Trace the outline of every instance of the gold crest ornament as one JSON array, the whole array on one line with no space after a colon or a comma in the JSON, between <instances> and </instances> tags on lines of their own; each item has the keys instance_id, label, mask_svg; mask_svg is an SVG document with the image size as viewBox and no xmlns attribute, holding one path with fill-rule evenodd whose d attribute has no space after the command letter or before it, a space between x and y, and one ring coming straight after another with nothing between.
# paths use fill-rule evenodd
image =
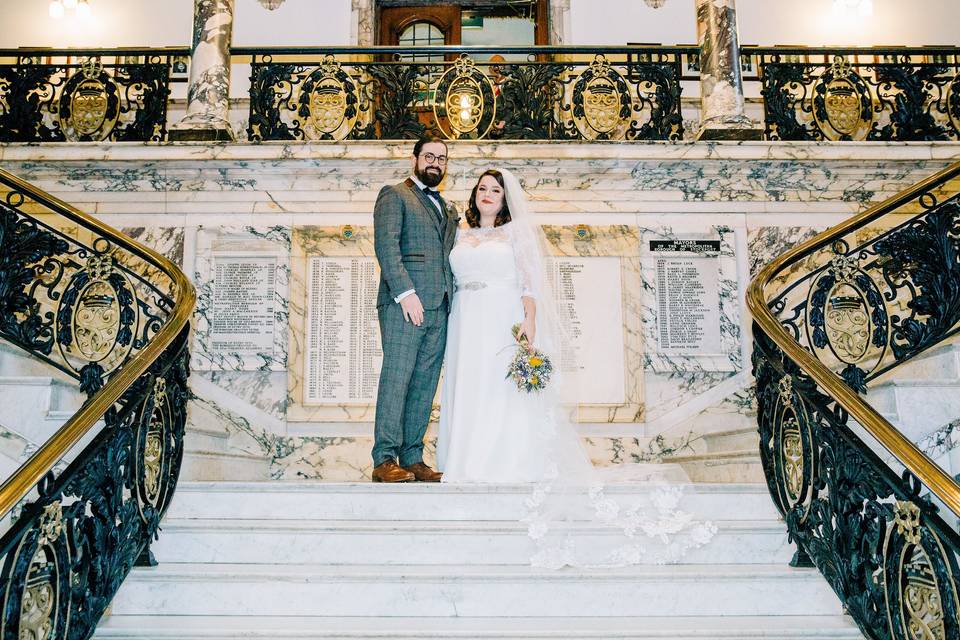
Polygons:
<instances>
[{"instance_id":1,"label":"gold crest ornament","mask_svg":"<svg viewBox=\"0 0 960 640\"><path fill-rule=\"evenodd\" d=\"M79 71L73 74L65 85L58 105L59 125L68 141L99 141L107 139L115 128L120 112L120 99L118 86L105 71L99 59L92 57L84 60Z\"/></svg>"},{"instance_id":2,"label":"gold crest ornament","mask_svg":"<svg viewBox=\"0 0 960 640\"><path fill-rule=\"evenodd\" d=\"M614 136L626 121L630 114L631 100L628 87L622 75L611 66L604 55L598 54L591 63L579 76L573 86L572 105L573 121L580 133L587 139L609 139Z\"/></svg>"},{"instance_id":3,"label":"gold crest ornament","mask_svg":"<svg viewBox=\"0 0 960 640\"><path fill-rule=\"evenodd\" d=\"M108 373L122 364L133 348L133 333L139 314L131 283L115 264L112 255L96 253L89 257L85 268L74 275L57 309L57 323L59 335L69 335L72 339L64 343L58 341L58 346L66 362L77 372L87 363L96 362Z\"/></svg>"},{"instance_id":4,"label":"gold crest ornament","mask_svg":"<svg viewBox=\"0 0 960 640\"><path fill-rule=\"evenodd\" d=\"M822 74L814 86L812 94L812 107L814 119L827 140L860 140L865 139L872 123L872 102L868 87L860 75L851 69L849 64L843 56L836 56L830 68Z\"/></svg>"},{"instance_id":5,"label":"gold crest ornament","mask_svg":"<svg viewBox=\"0 0 960 640\"><path fill-rule=\"evenodd\" d=\"M347 224L340 227L340 234L342 239L347 240L352 240L354 237L355 231L352 225Z\"/></svg>"},{"instance_id":6,"label":"gold crest ornament","mask_svg":"<svg viewBox=\"0 0 960 640\"><path fill-rule=\"evenodd\" d=\"M441 129L450 138L456 139L463 137L482 138L487 135L494 121L497 107L493 82L476 67L472 59L464 53L439 79L433 105L434 114Z\"/></svg>"},{"instance_id":7,"label":"gold crest ornament","mask_svg":"<svg viewBox=\"0 0 960 640\"><path fill-rule=\"evenodd\" d=\"M303 130L306 138L310 140L341 140L347 137L356 124L359 114L357 85L332 55L327 55L323 62L304 82L301 90L299 115L303 119Z\"/></svg>"}]
</instances>

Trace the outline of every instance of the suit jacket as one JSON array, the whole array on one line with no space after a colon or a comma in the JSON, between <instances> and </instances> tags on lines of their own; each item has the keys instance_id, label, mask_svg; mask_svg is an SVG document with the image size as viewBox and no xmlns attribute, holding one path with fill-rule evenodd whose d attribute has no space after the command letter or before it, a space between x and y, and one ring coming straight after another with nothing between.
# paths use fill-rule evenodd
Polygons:
<instances>
[{"instance_id":1,"label":"suit jacket","mask_svg":"<svg viewBox=\"0 0 960 640\"><path fill-rule=\"evenodd\" d=\"M393 304L397 295L414 288L425 309L437 309L446 295L451 301L454 289L453 275L449 263L449 255L454 243L458 218L456 212L441 199L444 215L439 215L429 196L422 192L410 178L401 184L386 186L381 189L374 208L375 251L381 271L377 302L378 306Z\"/></svg>"}]
</instances>

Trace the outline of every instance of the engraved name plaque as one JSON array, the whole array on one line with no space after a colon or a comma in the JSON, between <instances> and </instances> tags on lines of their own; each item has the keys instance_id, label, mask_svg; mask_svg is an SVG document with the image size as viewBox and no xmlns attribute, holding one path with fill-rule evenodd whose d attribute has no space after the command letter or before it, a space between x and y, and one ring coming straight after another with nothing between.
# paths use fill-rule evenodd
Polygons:
<instances>
[{"instance_id":1,"label":"engraved name plaque","mask_svg":"<svg viewBox=\"0 0 960 640\"><path fill-rule=\"evenodd\" d=\"M719 276L719 258L720 242L716 240L651 240L649 249L656 257L657 310L659 347L660 352L679 355L711 355L721 352Z\"/></svg>"},{"instance_id":2,"label":"engraved name plaque","mask_svg":"<svg viewBox=\"0 0 960 640\"><path fill-rule=\"evenodd\" d=\"M216 353L245 355L268 354L272 355L274 351L276 275L277 257L267 256L224 254L213 254L213 291L210 315L210 342L212 351Z\"/></svg>"}]
</instances>

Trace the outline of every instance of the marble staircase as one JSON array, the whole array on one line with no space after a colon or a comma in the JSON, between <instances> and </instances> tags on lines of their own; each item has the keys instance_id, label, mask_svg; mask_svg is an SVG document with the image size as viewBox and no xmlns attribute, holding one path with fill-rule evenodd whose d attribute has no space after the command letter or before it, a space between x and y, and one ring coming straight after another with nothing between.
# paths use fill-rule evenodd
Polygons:
<instances>
[{"instance_id":1,"label":"marble staircase","mask_svg":"<svg viewBox=\"0 0 960 640\"><path fill-rule=\"evenodd\" d=\"M24 458L53 435L83 404L85 396L78 388L74 379L9 344L0 344L0 478L5 478L21 464ZM266 479L268 466L266 456L231 450L228 431L215 421L202 421L190 425L185 437L185 450L181 477L188 480L224 479ZM65 458L70 461L97 433L92 431Z\"/></svg>"},{"instance_id":2,"label":"marble staircase","mask_svg":"<svg viewBox=\"0 0 960 640\"><path fill-rule=\"evenodd\" d=\"M94 638L104 639L181 638L379 638L392 637L445 638L861 638L857 628L843 614L838 600L816 570L789 568L792 551L765 488L756 484L696 484L688 491L684 507L716 522L719 532L710 545L688 555L681 564L606 570L566 569L554 572L528 566L532 545L520 520L528 488L515 485L375 485L367 483L227 482L190 482L181 484L153 550L161 565L135 570L121 588ZM573 523L578 537L609 535L588 523ZM634 490L625 485L611 490L624 498Z\"/></svg>"}]
</instances>

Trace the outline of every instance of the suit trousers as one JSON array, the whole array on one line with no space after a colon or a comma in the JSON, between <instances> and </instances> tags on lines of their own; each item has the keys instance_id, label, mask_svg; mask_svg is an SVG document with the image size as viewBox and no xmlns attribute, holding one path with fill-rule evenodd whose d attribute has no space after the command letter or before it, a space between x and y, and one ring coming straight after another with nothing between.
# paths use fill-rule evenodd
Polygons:
<instances>
[{"instance_id":1,"label":"suit trousers","mask_svg":"<svg viewBox=\"0 0 960 640\"><path fill-rule=\"evenodd\" d=\"M401 466L408 466L422 461L425 435L437 387L445 348L449 300L445 297L438 309L424 309L424 322L418 327L404 319L402 309L397 302L377 307L382 339L383 362L379 382L372 455L375 466L391 459L398 459Z\"/></svg>"}]
</instances>

